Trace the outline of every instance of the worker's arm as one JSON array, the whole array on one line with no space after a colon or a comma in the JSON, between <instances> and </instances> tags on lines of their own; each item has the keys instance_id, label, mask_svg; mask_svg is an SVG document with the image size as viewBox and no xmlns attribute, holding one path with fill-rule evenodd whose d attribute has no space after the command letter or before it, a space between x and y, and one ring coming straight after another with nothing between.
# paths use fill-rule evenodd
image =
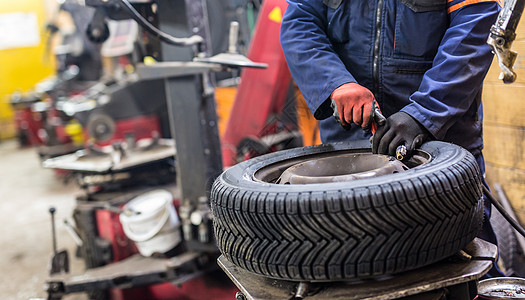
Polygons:
<instances>
[{"instance_id":1,"label":"worker's arm","mask_svg":"<svg viewBox=\"0 0 525 300\"><path fill-rule=\"evenodd\" d=\"M324 119L332 115L329 98L336 89L346 83L356 83L355 79L347 70L344 64L335 52L327 35L326 7L321 0L288 0L289 4L283 18L281 30L281 42L289 68L309 107L317 119Z\"/></svg>"},{"instance_id":2,"label":"worker's arm","mask_svg":"<svg viewBox=\"0 0 525 300\"><path fill-rule=\"evenodd\" d=\"M463 117L479 92L484 78L490 66L493 56L489 47L486 43L491 25L495 22L500 8L499 1L481 0L448 0L448 6L450 25L443 38L432 66L425 74L418 90L410 96L411 103L405 107L401 111L408 114L422 125L438 140L443 139L448 130L458 119Z\"/></svg>"}]
</instances>

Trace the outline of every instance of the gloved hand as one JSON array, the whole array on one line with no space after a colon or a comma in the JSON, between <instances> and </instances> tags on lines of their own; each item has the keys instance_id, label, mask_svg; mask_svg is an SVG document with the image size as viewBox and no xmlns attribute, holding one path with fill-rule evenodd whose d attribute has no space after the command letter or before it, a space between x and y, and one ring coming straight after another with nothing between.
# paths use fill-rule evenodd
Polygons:
<instances>
[{"instance_id":1,"label":"gloved hand","mask_svg":"<svg viewBox=\"0 0 525 300\"><path fill-rule=\"evenodd\" d=\"M387 118L385 126L378 128L373 137L372 148L373 153L382 154L386 154L396 156L396 150L398 146L405 145L407 149L407 156L410 156L412 151L421 145L430 135L426 128L408 114L404 112L398 112Z\"/></svg>"},{"instance_id":2,"label":"gloved hand","mask_svg":"<svg viewBox=\"0 0 525 300\"><path fill-rule=\"evenodd\" d=\"M332 103L335 104L334 111L334 116L340 116L338 121L345 128L350 126L350 124L354 123L364 128L370 128L372 105L374 100L374 96L370 90L356 83L348 83L340 86L331 94Z\"/></svg>"}]
</instances>

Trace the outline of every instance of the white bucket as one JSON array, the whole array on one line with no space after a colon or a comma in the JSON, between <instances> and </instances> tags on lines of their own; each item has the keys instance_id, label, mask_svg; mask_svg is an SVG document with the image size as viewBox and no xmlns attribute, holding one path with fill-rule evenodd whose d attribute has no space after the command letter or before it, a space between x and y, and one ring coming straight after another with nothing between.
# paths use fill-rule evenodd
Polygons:
<instances>
[{"instance_id":1,"label":"white bucket","mask_svg":"<svg viewBox=\"0 0 525 300\"><path fill-rule=\"evenodd\" d=\"M133 212L138 212L141 214L127 214L124 212L120 214L120 220L124 232L128 238L134 241L141 255L146 256L151 256L154 252L165 253L172 249L181 242L180 225L180 221L173 205L173 197L171 193L165 190L154 190L141 195L128 202L123 208L124 211L129 210Z\"/></svg>"}]
</instances>

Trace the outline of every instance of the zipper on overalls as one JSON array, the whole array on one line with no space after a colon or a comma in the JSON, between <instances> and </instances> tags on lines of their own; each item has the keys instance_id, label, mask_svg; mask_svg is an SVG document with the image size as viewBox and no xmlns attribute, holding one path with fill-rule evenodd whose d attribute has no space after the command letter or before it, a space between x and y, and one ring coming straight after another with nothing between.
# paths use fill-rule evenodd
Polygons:
<instances>
[{"instance_id":1,"label":"zipper on overalls","mask_svg":"<svg viewBox=\"0 0 525 300\"><path fill-rule=\"evenodd\" d=\"M375 25L375 32L373 48L373 91L372 91L376 98L376 100L379 93L379 75L380 53L380 46L382 27L382 20L383 6L384 0L378 0L377 3Z\"/></svg>"}]
</instances>

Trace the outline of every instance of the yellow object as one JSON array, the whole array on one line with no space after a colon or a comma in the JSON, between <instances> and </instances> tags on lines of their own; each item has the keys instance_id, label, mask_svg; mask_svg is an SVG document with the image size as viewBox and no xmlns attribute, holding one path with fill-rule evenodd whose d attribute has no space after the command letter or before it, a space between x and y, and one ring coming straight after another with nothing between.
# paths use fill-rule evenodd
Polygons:
<instances>
[{"instance_id":1,"label":"yellow object","mask_svg":"<svg viewBox=\"0 0 525 300\"><path fill-rule=\"evenodd\" d=\"M72 120L65 126L65 130L66 134L70 137L72 141L75 146L82 146L84 142L83 128L81 124L76 120Z\"/></svg>"},{"instance_id":2,"label":"yellow object","mask_svg":"<svg viewBox=\"0 0 525 300\"><path fill-rule=\"evenodd\" d=\"M229 117L230 117L230 112L233 106L237 92L237 87L217 87L215 90L216 106L218 121L219 136L222 137L225 131Z\"/></svg>"},{"instance_id":3,"label":"yellow object","mask_svg":"<svg viewBox=\"0 0 525 300\"><path fill-rule=\"evenodd\" d=\"M55 67L54 60L51 55L45 57L45 46L46 36L44 35L46 22L46 16L45 12L44 1L40 0L25 0L23 1L0 1L0 18L3 14L14 13L33 13L37 15L38 29L41 34L40 43L38 46L17 48L12 48L0 50L0 139L5 138L10 138L15 136L15 129L12 110L9 103L9 97L13 92L18 91L26 92L32 89L36 83L48 76L53 74Z\"/></svg>"},{"instance_id":4,"label":"yellow object","mask_svg":"<svg viewBox=\"0 0 525 300\"><path fill-rule=\"evenodd\" d=\"M144 64L147 65L152 65L156 63L156 61L153 57L149 56L145 56L147 57L144 57Z\"/></svg>"},{"instance_id":5,"label":"yellow object","mask_svg":"<svg viewBox=\"0 0 525 300\"><path fill-rule=\"evenodd\" d=\"M278 23L280 23L282 22L282 18L283 16L282 11L280 7L276 7L270 12L269 17L269 19Z\"/></svg>"},{"instance_id":6,"label":"yellow object","mask_svg":"<svg viewBox=\"0 0 525 300\"><path fill-rule=\"evenodd\" d=\"M318 122L313 116L310 110L307 105L303 96L296 85L295 87L296 102L297 112L297 119L299 131L301 132L303 139L303 146L308 146L321 144L320 134L318 126Z\"/></svg>"},{"instance_id":7,"label":"yellow object","mask_svg":"<svg viewBox=\"0 0 525 300\"><path fill-rule=\"evenodd\" d=\"M134 73L135 69L133 66L134 65L128 64L125 66L125 70L127 74L131 74Z\"/></svg>"}]
</instances>

